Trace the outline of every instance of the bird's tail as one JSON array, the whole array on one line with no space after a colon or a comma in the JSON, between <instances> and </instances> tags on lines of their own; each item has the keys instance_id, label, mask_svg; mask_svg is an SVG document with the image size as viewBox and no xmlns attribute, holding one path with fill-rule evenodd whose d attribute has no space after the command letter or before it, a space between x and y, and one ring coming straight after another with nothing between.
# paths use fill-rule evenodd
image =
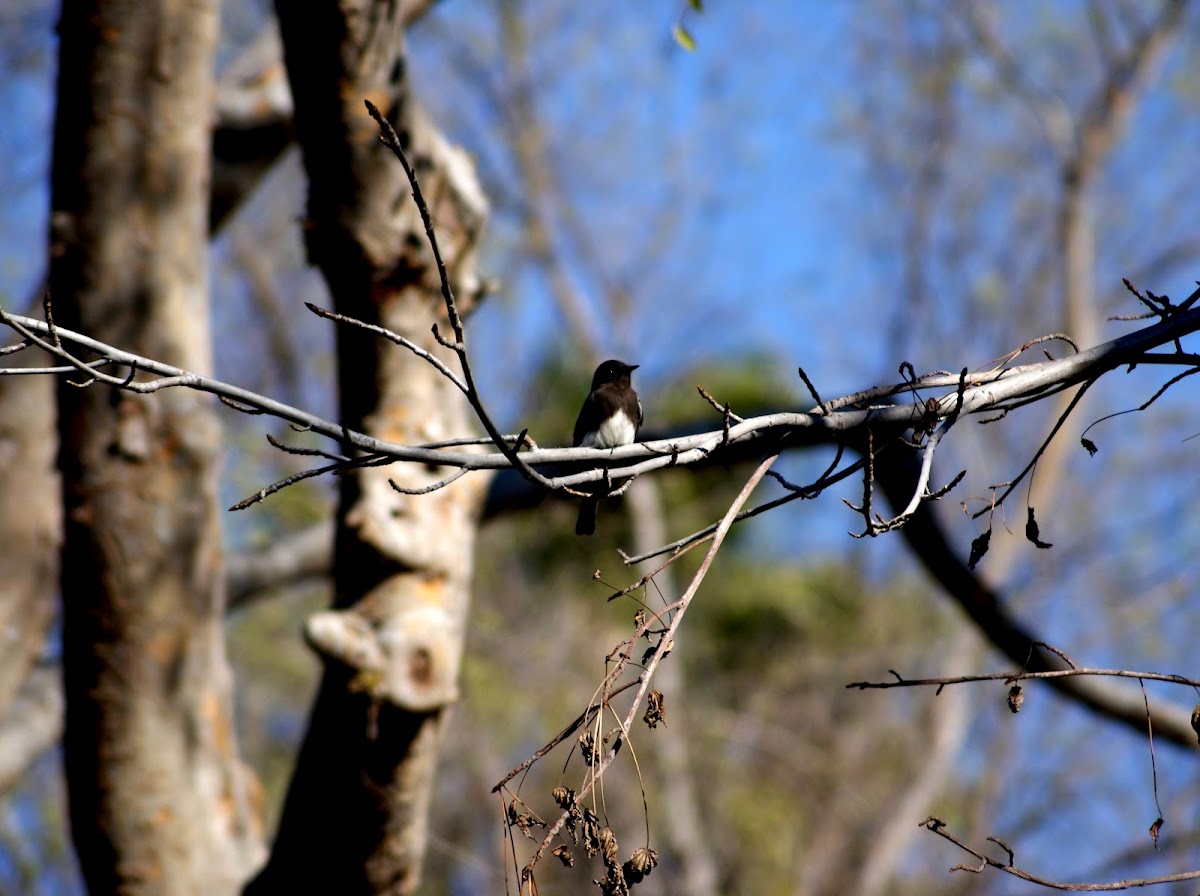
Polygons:
<instances>
[{"instance_id":1,"label":"bird's tail","mask_svg":"<svg viewBox=\"0 0 1200 896\"><path fill-rule=\"evenodd\" d=\"M581 503L577 519L575 531L578 536L589 536L595 533L598 499L594 497L585 497Z\"/></svg>"}]
</instances>

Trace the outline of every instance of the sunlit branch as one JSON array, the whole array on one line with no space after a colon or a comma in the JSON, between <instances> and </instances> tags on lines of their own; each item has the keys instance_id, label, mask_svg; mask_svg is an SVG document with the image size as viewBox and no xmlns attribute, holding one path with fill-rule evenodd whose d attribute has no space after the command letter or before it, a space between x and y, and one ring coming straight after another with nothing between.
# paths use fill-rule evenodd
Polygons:
<instances>
[{"instance_id":1,"label":"sunlit branch","mask_svg":"<svg viewBox=\"0 0 1200 896\"><path fill-rule=\"evenodd\" d=\"M502 455L459 454L385 442L354 433L315 416L248 391L108 346L60 328L59 337L105 355L110 362L161 375L160 380L126 382L126 378L101 374L100 381L136 392L149 392L172 386L187 386L235 400L331 438L347 437L355 447L389 454L397 460L465 467L469 469L498 469L509 465ZM962 401L962 413L979 413L1015 396L1043 390L1047 382L1066 385L1135 360L1137 352L1200 328L1200 312L1189 312L1182 321L1177 317L1065 360L1044 362L975 376ZM826 415L774 414L751 418L730 428L730 442L741 442L769 429L781 435L803 429L832 434L852 432L870 423L901 429L920 420L920 409L889 404L863 409L851 409ZM665 466L697 461L720 443L723 433L705 433L685 438L634 445L611 450L573 448L532 451L522 455L528 464L550 464L604 457L614 462L652 456L643 465L612 469L615 478ZM0 320L21 331L46 332L46 325L38 320L0 312ZM551 487L592 481L603 476L602 470L551 479ZM66 351L37 338L36 345L70 360L76 370L85 366ZM953 382L958 378L936 376L916 382L916 386L933 388ZM0 374L20 375L25 369L0 369ZM938 403L948 405L957 398L951 394ZM88 375L96 375L94 367L86 367Z\"/></svg>"},{"instance_id":2,"label":"sunlit branch","mask_svg":"<svg viewBox=\"0 0 1200 896\"><path fill-rule=\"evenodd\" d=\"M483 417L492 444L504 448L500 453L471 453L451 450L473 442L459 439L428 445L403 445L379 440L251 391L122 350L39 319L0 312L0 321L20 334L24 346L36 346L65 363L49 369L79 372L92 382L142 394L177 386L208 392L242 408L264 413L373 455L370 461L419 463L468 470L527 469L534 472L537 483L556 491L602 481L617 483L647 472L704 461L727 446L774 448L859 442L868 429L878 437L935 431L925 444L921 487L895 522L903 522L915 504L933 497L927 490L933 449L957 419L1041 399L1081 383L1089 386L1107 371L1139 363L1194 365L1193 355L1180 352L1175 355L1150 351L1200 329L1200 308L1192 307L1200 296L1200 289L1154 324L1066 358L964 374L935 373L829 400L811 413L777 413L743 419L727 416L721 430L609 449L582 448L518 449L535 443L523 434L502 435ZM742 519L802 496L811 496L861 467L857 464L827 475L808 488L740 515ZM711 526L663 549L674 550L715 531ZM29 375L48 368L0 368L0 375ZM462 378L478 414L482 411L472 378ZM922 401L898 402L897 397L946 390ZM401 338L380 328L380 336L396 341ZM76 354L82 350L100 356L84 360Z\"/></svg>"}]
</instances>

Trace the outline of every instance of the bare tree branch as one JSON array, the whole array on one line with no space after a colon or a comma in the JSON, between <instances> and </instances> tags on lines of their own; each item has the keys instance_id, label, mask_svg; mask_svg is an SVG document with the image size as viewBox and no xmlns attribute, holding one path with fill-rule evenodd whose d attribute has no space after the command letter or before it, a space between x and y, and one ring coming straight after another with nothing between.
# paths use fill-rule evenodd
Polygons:
<instances>
[{"instance_id":1,"label":"bare tree branch","mask_svg":"<svg viewBox=\"0 0 1200 896\"><path fill-rule=\"evenodd\" d=\"M1074 668L1034 671L1025 670L932 678L908 679L891 669L894 680L872 682L864 681L848 683L845 688L861 690L936 686L939 691L949 685L989 681L1001 681L1007 684L1023 680L1040 679L1055 679L1079 676L1114 677L1165 682L1200 688L1200 681L1175 674L1104 668Z\"/></svg>"},{"instance_id":2,"label":"bare tree branch","mask_svg":"<svg viewBox=\"0 0 1200 896\"><path fill-rule=\"evenodd\" d=\"M32 668L4 717L0 732L0 794L6 793L20 780L35 761L60 742L63 726L64 699L61 684L61 667L37 665Z\"/></svg>"},{"instance_id":3,"label":"bare tree branch","mask_svg":"<svg viewBox=\"0 0 1200 896\"><path fill-rule=\"evenodd\" d=\"M1104 883L1070 883L1037 876L1015 865L1015 852L996 836L986 838L1005 852L1006 858L1002 860L996 859L967 844L948 830L946 822L939 818L931 816L919 824L968 853L980 863L976 866L957 865L950 871L964 871L979 874L989 867L1018 878L1051 889L1076 892L1108 892L1132 889L1154 885L1200 879L1200 870L1147 878L1129 879Z\"/></svg>"},{"instance_id":4,"label":"bare tree branch","mask_svg":"<svg viewBox=\"0 0 1200 896\"><path fill-rule=\"evenodd\" d=\"M607 705L614 687L632 660L634 648L644 634L653 629L669 614L669 620L664 628L655 631L656 642L643 658L642 670L635 680L637 689L631 705L620 725L619 732L603 755L599 755L600 745L597 741L592 748L597 752L588 760L589 771L571 806L565 808L555 823L549 827L537 850L524 869L526 880L572 815L572 808L597 786L629 736L635 719L645 700L656 669L663 658L670 653L677 630L741 506L748 500L751 493L777 459L779 454L774 454L761 462L727 510L705 556L687 588L681 597L651 619L644 619L615 662L600 689L603 704ZM511 774L493 788L494 792L506 789Z\"/></svg>"},{"instance_id":5,"label":"bare tree branch","mask_svg":"<svg viewBox=\"0 0 1200 896\"><path fill-rule=\"evenodd\" d=\"M932 374L894 385L867 390L827 402L828 412L770 414L746 419L721 430L670 440L640 443L611 450L578 448L539 449L517 453L497 431L492 443L506 445L503 454L472 454L423 445L401 445L372 438L298 409L232 385L115 348L61 327L56 330L60 345L49 340L51 326L41 320L0 311L0 321L15 330L28 343L39 346L91 380L141 394L180 386L206 391L360 449L396 460L475 470L499 470L515 464L530 471L548 489L562 489L608 478L617 481L658 469L699 462L724 447L748 442L769 445L781 439L788 447L826 443L842 443L868 429L895 434L957 419L1035 402L1129 364L1147 363L1193 365L1191 354L1151 352L1200 328L1200 310L1191 307L1200 296L1200 289L1157 323L1068 357L964 375ZM536 470L554 465L602 460L607 466L556 475L544 475ZM895 397L945 389L953 390L919 403L894 403ZM78 346L100 355L100 361L84 361L66 346ZM0 368L0 375L25 375L27 368ZM142 379L137 373L158 375L156 379ZM106 372L105 368L124 369L124 374ZM911 514L911 495L904 508ZM398 345L406 341L391 333ZM462 381L473 392L473 382Z\"/></svg>"},{"instance_id":6,"label":"bare tree branch","mask_svg":"<svg viewBox=\"0 0 1200 896\"><path fill-rule=\"evenodd\" d=\"M311 579L327 578L331 574L334 530L332 520L326 520L274 539L262 549L244 551L228 556L226 564L228 608L232 610L245 605L256 595L267 589L281 588L296 582Z\"/></svg>"},{"instance_id":7,"label":"bare tree branch","mask_svg":"<svg viewBox=\"0 0 1200 896\"><path fill-rule=\"evenodd\" d=\"M900 532L924 567L994 646L1027 672L1056 671L1070 667L1069 662L1039 646L1043 642L1010 613L1002 596L973 573L947 538L930 505L922 505ZM1145 715L1141 697L1137 692L1090 676L1071 676L1049 677L1049 683L1070 698L1140 733L1145 730ZM880 486L893 506L907 501L916 472L911 467L911 460L898 452L889 452L881 457L876 471ZM1189 710L1181 705L1159 700L1151 704L1159 735L1181 746L1194 747L1196 736L1190 725Z\"/></svg>"}]
</instances>

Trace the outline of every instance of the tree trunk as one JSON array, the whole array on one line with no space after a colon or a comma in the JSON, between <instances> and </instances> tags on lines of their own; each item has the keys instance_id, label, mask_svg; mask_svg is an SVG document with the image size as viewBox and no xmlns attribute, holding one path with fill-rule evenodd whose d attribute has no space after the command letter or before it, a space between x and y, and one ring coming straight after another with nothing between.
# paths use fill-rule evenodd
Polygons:
<instances>
[{"instance_id":1,"label":"tree trunk","mask_svg":"<svg viewBox=\"0 0 1200 896\"><path fill-rule=\"evenodd\" d=\"M64 743L73 839L91 893L231 893L262 859L256 784L238 759L232 723L231 682L223 645L224 588L215 495L220 435L210 397L182 389L142 396L100 387L81 389L65 383L59 387L59 432L65 520L62 591L66 724ZM60 322L114 344L202 373L211 370L206 252L212 74L218 15L215 2L67 1L62 12L52 182L51 289Z\"/></svg>"},{"instance_id":2,"label":"tree trunk","mask_svg":"<svg viewBox=\"0 0 1200 896\"><path fill-rule=\"evenodd\" d=\"M342 476L335 564L335 609L308 620L308 639L326 661L325 673L289 791L270 863L247 892L412 893L417 887L443 712L456 697L475 530L488 479L476 474L428 495L410 498L390 489L389 478L406 487L423 487L445 474L400 463ZM416 167L436 217L441 249L464 312L478 292L473 273L474 249L487 209L467 158L442 140L416 106L406 80L402 4L363 1L314 7L278 4L298 133L310 182L306 234L309 259L322 270L338 312L389 328L454 363L430 335L431 324L446 319L432 256L402 168L383 146L362 100L371 99L392 121ZM465 434L470 430L468 404L428 363L376 336L344 326L338 329L340 417L348 426L394 442L422 443Z\"/></svg>"}]
</instances>

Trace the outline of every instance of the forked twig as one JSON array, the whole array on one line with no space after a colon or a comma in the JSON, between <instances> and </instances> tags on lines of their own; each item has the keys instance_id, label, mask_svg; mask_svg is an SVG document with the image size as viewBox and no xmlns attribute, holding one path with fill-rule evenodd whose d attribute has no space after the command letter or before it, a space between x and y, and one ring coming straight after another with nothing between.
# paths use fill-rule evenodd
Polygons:
<instances>
[{"instance_id":1,"label":"forked twig","mask_svg":"<svg viewBox=\"0 0 1200 896\"><path fill-rule=\"evenodd\" d=\"M749 478L724 515L713 537L709 549L687 588L675 603L670 622L660 637L659 645L670 645L691 601L697 592L741 507L779 456L775 454L763 460ZM653 651L637 679L638 688L631 705L621 725L621 738L627 738L648 691L655 671L665 652L661 649ZM589 767L589 773L577 796L583 798L598 784L617 755L615 744L596 762ZM564 810L547 832L535 853L526 866L527 873L538 863L569 818L569 811Z\"/></svg>"},{"instance_id":2,"label":"forked twig","mask_svg":"<svg viewBox=\"0 0 1200 896\"><path fill-rule=\"evenodd\" d=\"M412 195L425 228L427 237L437 267L441 291L450 324L455 336L453 343L442 340L434 323L433 334L438 341L457 355L462 373L461 388L479 420L497 448L524 477L548 488L553 487L547 479L522 460L516 448L507 444L484 406L476 384L467 352L462 322L440 251L431 213L426 203L415 170L407 158L397 134L389 121L370 100L364 100L367 110L380 128L382 141L400 161L412 189Z\"/></svg>"},{"instance_id":3,"label":"forked twig","mask_svg":"<svg viewBox=\"0 0 1200 896\"><path fill-rule=\"evenodd\" d=\"M1001 872L1050 889L1075 892L1111 892L1169 883L1200 879L1200 870L1146 878L1130 879L1101 883L1074 883L1054 880L1035 875L1015 865L1015 851L997 837L990 836L986 839L1005 851L1006 859L998 860L969 845L951 832L945 821L931 815L919 824L972 856L980 863L976 866L955 865L950 871L965 871L978 874L990 867Z\"/></svg>"}]
</instances>

